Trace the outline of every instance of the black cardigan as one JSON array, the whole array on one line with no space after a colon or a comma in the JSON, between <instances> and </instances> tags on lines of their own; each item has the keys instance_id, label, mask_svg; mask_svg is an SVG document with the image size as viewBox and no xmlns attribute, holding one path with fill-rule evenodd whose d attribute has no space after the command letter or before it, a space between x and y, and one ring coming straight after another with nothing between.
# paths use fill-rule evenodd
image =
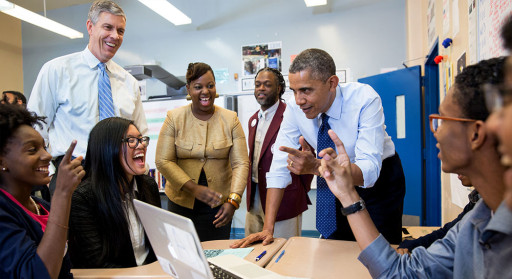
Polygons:
<instances>
[{"instance_id":1,"label":"black cardigan","mask_svg":"<svg viewBox=\"0 0 512 279\"><path fill-rule=\"evenodd\" d=\"M69 248L71 260L73 268L110 268L133 267L137 266L130 237L129 230L122 234L122 247L110 247L111 250L119 249L118 257L108 256L102 256L102 247L106 241L105 237L108 233L102 229L95 218L98 214L98 202L93 193L90 179L86 179L78 187L73 194L69 229ZM143 201L158 207L161 207L160 197L157 184L154 179L144 174L142 185L137 185L136 199ZM144 263L147 264L157 260L146 234L145 241L150 251Z\"/></svg>"}]
</instances>

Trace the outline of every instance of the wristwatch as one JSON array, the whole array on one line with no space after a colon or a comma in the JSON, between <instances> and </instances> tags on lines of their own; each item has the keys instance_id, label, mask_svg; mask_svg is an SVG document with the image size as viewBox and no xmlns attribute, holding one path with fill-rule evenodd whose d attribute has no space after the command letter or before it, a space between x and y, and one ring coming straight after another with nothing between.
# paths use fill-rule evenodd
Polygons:
<instances>
[{"instance_id":1,"label":"wristwatch","mask_svg":"<svg viewBox=\"0 0 512 279\"><path fill-rule=\"evenodd\" d=\"M351 205L347 207L342 207L341 209L341 213L345 216L352 214L365 209L366 208L364 200L361 197L360 200Z\"/></svg>"}]
</instances>

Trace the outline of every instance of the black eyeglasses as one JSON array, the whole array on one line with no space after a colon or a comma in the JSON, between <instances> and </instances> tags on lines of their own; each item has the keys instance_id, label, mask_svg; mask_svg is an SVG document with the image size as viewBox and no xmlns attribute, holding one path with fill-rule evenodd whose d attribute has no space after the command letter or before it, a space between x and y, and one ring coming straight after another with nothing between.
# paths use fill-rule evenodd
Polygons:
<instances>
[{"instance_id":1,"label":"black eyeglasses","mask_svg":"<svg viewBox=\"0 0 512 279\"><path fill-rule=\"evenodd\" d=\"M145 147L147 147L149 144L150 139L148 136L144 136L140 138L135 137L131 137L123 138L122 141L127 143L129 147L134 149L140 144L141 144Z\"/></svg>"}]
</instances>

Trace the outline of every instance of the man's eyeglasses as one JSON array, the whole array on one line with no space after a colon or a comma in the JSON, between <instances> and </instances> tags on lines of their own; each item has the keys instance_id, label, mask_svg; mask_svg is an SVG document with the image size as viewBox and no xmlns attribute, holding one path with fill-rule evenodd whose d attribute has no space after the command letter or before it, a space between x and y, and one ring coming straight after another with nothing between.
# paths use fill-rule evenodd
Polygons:
<instances>
[{"instance_id":1,"label":"man's eyeglasses","mask_svg":"<svg viewBox=\"0 0 512 279\"><path fill-rule=\"evenodd\" d=\"M470 122L475 122L476 120L464 118L447 117L441 116L437 114L431 114L430 116L429 114L430 128L433 133L435 133L445 120L447 121L451 121Z\"/></svg>"},{"instance_id":2,"label":"man's eyeglasses","mask_svg":"<svg viewBox=\"0 0 512 279\"><path fill-rule=\"evenodd\" d=\"M140 138L135 137L131 137L123 138L122 141L127 143L129 147L135 149L140 143L145 147L147 147L149 144L150 139L148 136L144 136Z\"/></svg>"},{"instance_id":3,"label":"man's eyeglasses","mask_svg":"<svg viewBox=\"0 0 512 279\"><path fill-rule=\"evenodd\" d=\"M512 103L512 87L503 85L484 84L482 87L485 93L485 99L487 108L490 113L495 112L501 110L505 106Z\"/></svg>"}]
</instances>

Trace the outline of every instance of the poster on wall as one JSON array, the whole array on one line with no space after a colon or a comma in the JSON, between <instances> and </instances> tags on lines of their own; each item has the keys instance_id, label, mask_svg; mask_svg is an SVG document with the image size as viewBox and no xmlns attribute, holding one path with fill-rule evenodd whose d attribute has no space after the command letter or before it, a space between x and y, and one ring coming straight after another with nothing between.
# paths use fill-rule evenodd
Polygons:
<instances>
[{"instance_id":1,"label":"poster on wall","mask_svg":"<svg viewBox=\"0 0 512 279\"><path fill-rule=\"evenodd\" d=\"M281 54L281 48L282 44L279 40L279 42L264 43L246 46L242 46L242 62L243 68L242 72L244 76L253 76L261 69L265 67L269 67L282 71Z\"/></svg>"},{"instance_id":2,"label":"poster on wall","mask_svg":"<svg viewBox=\"0 0 512 279\"><path fill-rule=\"evenodd\" d=\"M478 45L477 49L478 51L478 61L508 54L503 47L503 42L500 34L501 28L507 18L512 12L512 1L508 0L478 0Z\"/></svg>"}]
</instances>

